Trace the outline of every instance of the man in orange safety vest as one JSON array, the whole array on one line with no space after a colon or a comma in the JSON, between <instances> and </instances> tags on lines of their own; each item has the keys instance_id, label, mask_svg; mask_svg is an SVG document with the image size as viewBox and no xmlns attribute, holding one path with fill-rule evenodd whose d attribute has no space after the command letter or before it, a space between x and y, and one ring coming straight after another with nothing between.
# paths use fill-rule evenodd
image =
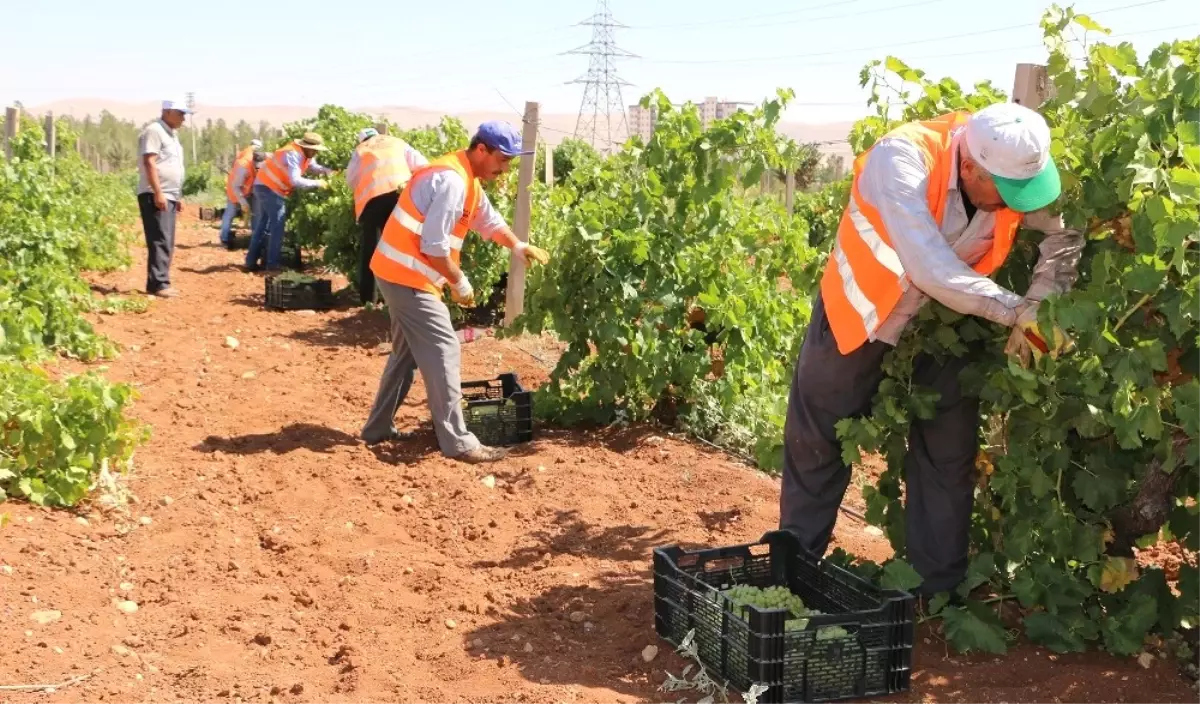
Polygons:
<instances>
[{"instance_id":1,"label":"man in orange safety vest","mask_svg":"<svg viewBox=\"0 0 1200 704\"><path fill-rule=\"evenodd\" d=\"M400 191L408 182L413 172L429 162L424 155L400 138L380 133L374 128L365 128L358 133L358 142L346 171L346 180L353 193L356 218L360 226L360 243L358 277L358 289L361 302L365 304L375 299L374 277L370 265L379 237L398 200Z\"/></svg>"},{"instance_id":2,"label":"man in orange safety vest","mask_svg":"<svg viewBox=\"0 0 1200 704\"><path fill-rule=\"evenodd\" d=\"M309 171L320 174L332 174L333 170L318 163L316 153L328 150L322 137L314 132L307 132L302 136L284 145L263 162L256 175L253 193L255 200L254 226L245 263L247 270L258 271L265 261L265 268L270 271L281 269L283 236L287 212L286 201L295 189L328 189L328 181L305 178L303 174Z\"/></svg>"},{"instance_id":3,"label":"man in orange safety vest","mask_svg":"<svg viewBox=\"0 0 1200 704\"><path fill-rule=\"evenodd\" d=\"M1060 195L1059 171L1051 157L1050 127L1038 113L1014 103L991 105L975 113L958 112L897 127L855 160L851 197L844 212L799 355L790 392L785 427L780 527L795 534L804 548L820 556L826 551L851 472L844 459L836 427L839 421L867 413L883 377L882 362L921 307L931 298L958 312L1013 328L1006 351L1027 360L1029 354L1058 353L1067 341L1059 328L1044 337L1037 327L1037 304L1048 295L1067 291L1073 286L1084 237L1046 210ZM970 358L917 358L913 381L940 393L933 419L913 419L905 460L907 557L924 581L917 593L926 596L954 589L965 577L978 441L978 400L965 392L958 377ZM1008 291L989 278L1004 263L1021 226L1045 233L1030 287L1024 296Z\"/></svg>"},{"instance_id":4,"label":"man in orange safety vest","mask_svg":"<svg viewBox=\"0 0 1200 704\"><path fill-rule=\"evenodd\" d=\"M415 172L390 215L370 263L390 316L393 346L369 416L360 434L368 445L404 437L394 426L394 416L411 386L417 369L421 372L440 450L444 455L472 463L495 461L506 456L504 449L484 446L466 427L461 405L460 345L441 291L449 285L453 300L464 306L473 305L474 289L459 265L461 249L469 230L518 253L527 262L548 263L549 254L518 239L493 207L480 182L491 181L508 171L513 158L534 153L523 150L521 136L510 123L496 121L482 124L467 148L440 157Z\"/></svg>"},{"instance_id":5,"label":"man in orange safety vest","mask_svg":"<svg viewBox=\"0 0 1200 704\"><path fill-rule=\"evenodd\" d=\"M240 211L249 221L253 230L252 210L250 200L258 166L264 159L261 140L253 139L250 145L238 153L227 175L226 184L227 201L219 234L220 242L228 249L234 249L234 244L231 232L234 218Z\"/></svg>"}]
</instances>

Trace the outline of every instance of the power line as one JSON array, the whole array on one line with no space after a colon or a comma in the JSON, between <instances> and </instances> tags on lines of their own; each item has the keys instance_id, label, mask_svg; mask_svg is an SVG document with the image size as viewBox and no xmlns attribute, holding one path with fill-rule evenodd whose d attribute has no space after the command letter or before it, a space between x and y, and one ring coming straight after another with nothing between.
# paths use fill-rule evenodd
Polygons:
<instances>
[{"instance_id":1,"label":"power line","mask_svg":"<svg viewBox=\"0 0 1200 704\"><path fill-rule=\"evenodd\" d=\"M1026 44L1026 45L964 51L959 52L928 54L903 57L907 63L928 59L951 58L1036 49L1045 49L1044 44ZM1182 25L1174 25L1133 32L1117 33L1105 36L1106 39L1123 38L1172 30L1183 30L1192 27L1200 27L1200 22ZM806 62L794 65L808 67L848 65L858 65L862 64L862 59L846 59L834 61ZM795 105L821 106L819 104L791 103ZM843 105L846 103L828 103L832 106Z\"/></svg>"},{"instance_id":2,"label":"power line","mask_svg":"<svg viewBox=\"0 0 1200 704\"><path fill-rule=\"evenodd\" d=\"M725 28L742 21L755 21L773 17L789 16L802 13L816 9L822 10L837 6L857 3L863 0L841 0L837 2L819 3L786 11L766 13L714 20L709 20L697 22L667 23L652 25L634 25L629 28L635 30L660 29L684 29L697 27L718 25Z\"/></svg>"},{"instance_id":3,"label":"power line","mask_svg":"<svg viewBox=\"0 0 1200 704\"><path fill-rule=\"evenodd\" d=\"M946 2L946 0L921 0L904 4L888 4L883 7L846 13L813 17L803 17L786 21L776 21L753 24L742 24L727 28L740 30L757 28L786 26L800 24L809 24L822 21L859 17L869 15L873 16L886 12L917 7ZM818 9L825 10L845 3L840 3L834 2ZM848 0L855 3L861 0Z\"/></svg>"},{"instance_id":4,"label":"power line","mask_svg":"<svg viewBox=\"0 0 1200 704\"><path fill-rule=\"evenodd\" d=\"M971 32L879 45L801 54L781 55L762 57L663 60L642 59L648 63L669 64L708 64L749 63L788 60L800 58L809 58L859 52L876 51L889 51L893 48L988 35L1013 30L1041 26L1037 23L1022 23L1007 26ZM1168 0L1145 0L1141 2L1089 13L1090 16L1160 4ZM929 2L938 0L923 0Z\"/></svg>"}]
</instances>

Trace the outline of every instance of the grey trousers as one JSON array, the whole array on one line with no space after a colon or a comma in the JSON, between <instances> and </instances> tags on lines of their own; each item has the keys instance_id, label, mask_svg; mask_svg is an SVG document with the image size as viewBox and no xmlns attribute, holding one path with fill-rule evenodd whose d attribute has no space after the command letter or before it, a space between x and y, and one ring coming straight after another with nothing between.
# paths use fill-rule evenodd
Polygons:
<instances>
[{"instance_id":1,"label":"grey trousers","mask_svg":"<svg viewBox=\"0 0 1200 704\"><path fill-rule=\"evenodd\" d=\"M851 477L850 467L843 463L835 426L839 420L869 413L873 397L884 375L880 365L890 345L871 341L846 356L839 352L819 295L800 353L792 383L785 425L780 527L796 534L805 548L822 556L830 542L839 507ZM978 398L964 396L958 376L969 359L952 358L939 362L928 356L915 361L914 383L941 393L934 419L913 421L904 468L906 491L906 543L908 559L925 581L918 592L930 594L953 589L964 578L968 562L969 528L975 482L974 465L978 444Z\"/></svg>"},{"instance_id":2,"label":"grey trousers","mask_svg":"<svg viewBox=\"0 0 1200 704\"><path fill-rule=\"evenodd\" d=\"M395 430L393 423L396 412L411 388L416 371L420 370L426 388L428 403L440 449L444 455L454 457L478 448L481 444L474 434L467 430L461 407L460 343L453 328L448 308L440 298L427 292L377 279L375 283L388 307L391 323L392 350L383 373L370 415L360 435L367 443L382 440Z\"/></svg>"}]
</instances>

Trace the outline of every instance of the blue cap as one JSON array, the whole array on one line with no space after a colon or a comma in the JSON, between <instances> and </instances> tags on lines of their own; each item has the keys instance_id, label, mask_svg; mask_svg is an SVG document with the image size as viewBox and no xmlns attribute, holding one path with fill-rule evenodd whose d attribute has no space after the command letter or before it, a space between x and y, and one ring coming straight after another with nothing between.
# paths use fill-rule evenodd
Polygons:
<instances>
[{"instance_id":1,"label":"blue cap","mask_svg":"<svg viewBox=\"0 0 1200 704\"><path fill-rule=\"evenodd\" d=\"M522 137L515 127L506 121L489 121L480 125L476 135L479 140L488 146L498 150L506 156L513 157L534 154L533 150L523 151Z\"/></svg>"}]
</instances>

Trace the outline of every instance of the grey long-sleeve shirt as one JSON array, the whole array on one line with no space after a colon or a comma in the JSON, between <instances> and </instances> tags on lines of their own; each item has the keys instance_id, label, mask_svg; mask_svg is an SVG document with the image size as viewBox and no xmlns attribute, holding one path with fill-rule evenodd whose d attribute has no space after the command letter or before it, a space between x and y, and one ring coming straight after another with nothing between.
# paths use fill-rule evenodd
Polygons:
<instances>
[{"instance_id":1,"label":"grey long-sleeve shirt","mask_svg":"<svg viewBox=\"0 0 1200 704\"><path fill-rule=\"evenodd\" d=\"M930 297L961 313L979 316L1006 326L1015 325L1016 309L1025 299L1040 300L1051 293L1067 291L1075 282L1077 265L1084 242L1083 233L1065 227L1061 217L1044 210L1026 214L1022 226L1045 233L1030 287L1024 297L1009 291L971 268L991 249L995 214L980 210L968 221L959 183L958 153L962 132L953 137L954 159L946 208L940 229L928 208L926 197L929 173L919 149L907 140L886 138L875 145L868 158L858 187L864 200L880 213L908 279L903 296L872 337L894 345L907 325Z\"/></svg>"},{"instance_id":2,"label":"grey long-sleeve shirt","mask_svg":"<svg viewBox=\"0 0 1200 704\"><path fill-rule=\"evenodd\" d=\"M467 186L463 178L453 170L446 169L433 172L426 171L415 175L406 187L410 191L413 204L425 217L421 235L421 252L427 256L446 257L452 248L453 230L464 210ZM486 240L491 240L496 232L507 226L503 218L494 208L485 192L481 192L481 202L469 227Z\"/></svg>"}]
</instances>

